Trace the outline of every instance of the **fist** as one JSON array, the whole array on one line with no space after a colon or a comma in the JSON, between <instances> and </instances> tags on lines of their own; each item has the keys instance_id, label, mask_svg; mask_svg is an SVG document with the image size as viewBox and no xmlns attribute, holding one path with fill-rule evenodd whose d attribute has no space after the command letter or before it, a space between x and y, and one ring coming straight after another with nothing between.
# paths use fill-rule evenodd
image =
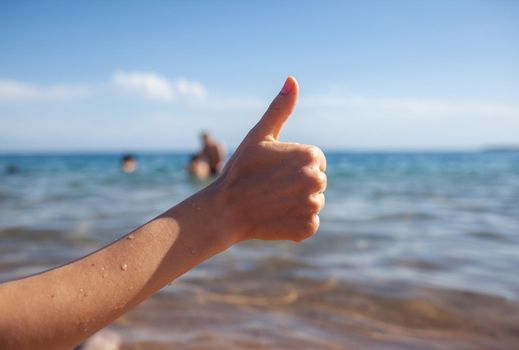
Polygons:
<instances>
[{"instance_id":1,"label":"fist","mask_svg":"<svg viewBox=\"0 0 519 350\"><path fill-rule=\"evenodd\" d=\"M221 213L226 229L235 236L238 241L249 239L278 240L290 240L298 242L314 234L319 226L319 213L325 202L324 193L326 186L326 160L322 151L317 147L303 144L280 142L278 138L281 128L293 111L298 98L298 84L294 78L289 77L281 90L257 125L249 132L227 164L220 176L214 184L218 189L222 202Z\"/></svg>"}]
</instances>

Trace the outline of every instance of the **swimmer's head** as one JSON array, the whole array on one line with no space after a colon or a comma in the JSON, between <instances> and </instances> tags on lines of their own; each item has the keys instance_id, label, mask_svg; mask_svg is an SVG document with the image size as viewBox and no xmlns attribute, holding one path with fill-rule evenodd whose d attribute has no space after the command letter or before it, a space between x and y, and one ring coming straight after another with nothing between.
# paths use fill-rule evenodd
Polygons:
<instances>
[{"instance_id":1,"label":"swimmer's head","mask_svg":"<svg viewBox=\"0 0 519 350\"><path fill-rule=\"evenodd\" d=\"M13 175L18 173L19 171L18 167L14 165L8 165L5 170L5 173L9 175Z\"/></svg>"},{"instance_id":2,"label":"swimmer's head","mask_svg":"<svg viewBox=\"0 0 519 350\"><path fill-rule=\"evenodd\" d=\"M130 154L125 154L122 158L121 163L121 167L123 171L127 173L131 173L135 171L137 168L137 164L136 160L134 156Z\"/></svg>"},{"instance_id":3,"label":"swimmer's head","mask_svg":"<svg viewBox=\"0 0 519 350\"><path fill-rule=\"evenodd\" d=\"M206 131L202 131L200 135L201 139L204 144L208 144L209 143L211 138L210 137L209 133Z\"/></svg>"}]
</instances>

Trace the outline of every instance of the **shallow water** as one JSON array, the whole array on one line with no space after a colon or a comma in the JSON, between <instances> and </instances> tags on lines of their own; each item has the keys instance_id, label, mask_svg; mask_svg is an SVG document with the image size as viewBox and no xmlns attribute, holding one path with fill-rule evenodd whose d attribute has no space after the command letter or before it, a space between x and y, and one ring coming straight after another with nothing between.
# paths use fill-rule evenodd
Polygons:
<instances>
[{"instance_id":1,"label":"shallow water","mask_svg":"<svg viewBox=\"0 0 519 350\"><path fill-rule=\"evenodd\" d=\"M327 204L321 215L321 229L316 236L298 245L287 243L245 242L204 263L114 323L110 327L123 335L124 347L129 349L154 348L225 349L229 348L338 349L519 349L519 224L519 153L412 153L406 154L328 153L328 179ZM205 185L188 180L183 170L188 154L151 154L139 156L139 171L133 175L119 172L119 155L0 155L0 171L11 165L17 165L17 174L0 174L0 281L20 277L52 267L92 251L143 223Z\"/></svg>"}]
</instances>

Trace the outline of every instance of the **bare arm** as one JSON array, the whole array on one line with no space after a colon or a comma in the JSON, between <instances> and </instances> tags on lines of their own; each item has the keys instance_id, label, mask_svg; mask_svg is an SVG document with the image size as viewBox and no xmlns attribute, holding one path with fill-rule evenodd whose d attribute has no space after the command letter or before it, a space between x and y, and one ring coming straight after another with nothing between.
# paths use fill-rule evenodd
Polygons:
<instances>
[{"instance_id":1,"label":"bare arm","mask_svg":"<svg viewBox=\"0 0 519 350\"><path fill-rule=\"evenodd\" d=\"M217 216L199 214L214 212L212 190L207 189L188 199L125 237L98 251L79 260L41 274L0 285L0 349L68 348L84 339L117 318L174 279L211 256L226 249L234 242L232 236L216 227L221 224L210 220Z\"/></svg>"},{"instance_id":2,"label":"bare arm","mask_svg":"<svg viewBox=\"0 0 519 350\"><path fill-rule=\"evenodd\" d=\"M90 255L50 271L0 285L0 349L32 349L36 348L63 349L70 348L117 318L177 277L237 242L248 239L285 239L300 241L316 232L319 222L317 214L324 204L325 174L325 159L320 150L311 146L278 142L277 137L283 124L291 113L296 102L298 90L296 81L289 77L283 91L276 98L261 120L249 133L228 163L221 176L211 185L124 237Z\"/></svg>"}]
</instances>

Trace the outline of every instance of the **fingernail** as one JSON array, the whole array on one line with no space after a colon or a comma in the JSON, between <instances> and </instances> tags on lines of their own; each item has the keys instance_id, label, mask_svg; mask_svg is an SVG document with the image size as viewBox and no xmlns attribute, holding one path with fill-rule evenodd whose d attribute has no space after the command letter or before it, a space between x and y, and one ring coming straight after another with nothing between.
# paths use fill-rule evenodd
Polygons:
<instances>
[{"instance_id":1,"label":"fingernail","mask_svg":"<svg viewBox=\"0 0 519 350\"><path fill-rule=\"evenodd\" d=\"M285 82L283 87L280 92L281 95L286 95L290 94L291 90L292 90L292 86L289 82L289 80L288 78Z\"/></svg>"}]
</instances>

